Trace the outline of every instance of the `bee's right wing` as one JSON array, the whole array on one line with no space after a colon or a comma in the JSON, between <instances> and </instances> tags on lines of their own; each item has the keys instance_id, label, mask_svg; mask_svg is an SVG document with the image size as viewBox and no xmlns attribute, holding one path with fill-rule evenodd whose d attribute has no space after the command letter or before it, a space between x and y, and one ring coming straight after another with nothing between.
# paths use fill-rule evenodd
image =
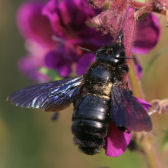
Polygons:
<instances>
[{"instance_id":1,"label":"bee's right wing","mask_svg":"<svg viewBox=\"0 0 168 168\"><path fill-rule=\"evenodd\" d=\"M111 93L111 102L110 117L117 127L123 127L128 129L132 131L149 131L152 129L152 125L150 117L144 108L137 100L132 94L130 90L126 87L125 88L122 84L118 83L113 86Z\"/></svg>"},{"instance_id":2,"label":"bee's right wing","mask_svg":"<svg viewBox=\"0 0 168 168\"><path fill-rule=\"evenodd\" d=\"M83 81L83 75L79 77L71 78L58 81L56 81L48 83L39 84L22 89L21 89L17 91L7 98L8 101L17 106L28 108L38 108L44 111L58 111L63 109L73 102L78 95L80 95L80 91Z\"/></svg>"}]
</instances>

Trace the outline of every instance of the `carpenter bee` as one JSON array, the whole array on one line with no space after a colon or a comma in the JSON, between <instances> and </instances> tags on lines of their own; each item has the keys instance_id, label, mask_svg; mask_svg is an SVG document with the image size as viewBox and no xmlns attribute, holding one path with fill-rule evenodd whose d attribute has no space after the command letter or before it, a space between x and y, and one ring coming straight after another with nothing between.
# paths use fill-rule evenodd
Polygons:
<instances>
[{"instance_id":1,"label":"carpenter bee","mask_svg":"<svg viewBox=\"0 0 168 168\"><path fill-rule=\"evenodd\" d=\"M7 98L14 105L26 108L36 108L45 111L59 111L64 109L72 103L74 104L74 112L72 118L72 132L74 135L74 141L84 153L91 155L98 153L104 144L104 138L106 137L109 124L111 120L115 125L123 130L138 131L151 131L152 126L150 117L142 106L132 94L131 90L128 88L127 83L124 79L124 76L127 75L128 71L124 46L122 42L122 35L120 34L118 38L112 44L104 46L96 51L96 61L91 65L86 74L81 76L48 83L39 84L22 89L16 92Z\"/></svg>"}]
</instances>

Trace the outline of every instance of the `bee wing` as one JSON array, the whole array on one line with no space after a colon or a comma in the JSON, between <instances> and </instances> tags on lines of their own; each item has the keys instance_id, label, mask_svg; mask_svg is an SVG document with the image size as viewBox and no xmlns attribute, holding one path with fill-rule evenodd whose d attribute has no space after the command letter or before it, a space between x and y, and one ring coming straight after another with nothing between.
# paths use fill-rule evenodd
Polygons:
<instances>
[{"instance_id":1,"label":"bee wing","mask_svg":"<svg viewBox=\"0 0 168 168\"><path fill-rule=\"evenodd\" d=\"M149 131L152 129L152 125L151 120L148 114L144 108L143 107L132 94L132 92L127 88L126 88L121 84L117 84L113 86L111 93L111 102L110 117L117 127L124 127L130 130L136 131L140 131L144 130L145 131Z\"/></svg>"},{"instance_id":2,"label":"bee wing","mask_svg":"<svg viewBox=\"0 0 168 168\"><path fill-rule=\"evenodd\" d=\"M48 83L39 84L22 89L17 91L7 98L8 101L17 106L28 108L39 108L43 110L44 111L58 111L63 109L69 105L80 93L81 86L83 79L82 75L78 77L56 81Z\"/></svg>"}]
</instances>

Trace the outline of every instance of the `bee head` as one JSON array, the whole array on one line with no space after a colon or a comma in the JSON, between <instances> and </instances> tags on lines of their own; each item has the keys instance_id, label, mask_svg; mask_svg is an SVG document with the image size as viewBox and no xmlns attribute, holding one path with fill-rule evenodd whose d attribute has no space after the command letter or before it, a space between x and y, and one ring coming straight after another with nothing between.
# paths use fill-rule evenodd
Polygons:
<instances>
[{"instance_id":1,"label":"bee head","mask_svg":"<svg viewBox=\"0 0 168 168\"><path fill-rule=\"evenodd\" d=\"M118 42L114 42L114 43L105 46L96 51L96 57L97 61L105 62L114 66L116 66L124 64L126 61L125 50L123 44Z\"/></svg>"}]
</instances>

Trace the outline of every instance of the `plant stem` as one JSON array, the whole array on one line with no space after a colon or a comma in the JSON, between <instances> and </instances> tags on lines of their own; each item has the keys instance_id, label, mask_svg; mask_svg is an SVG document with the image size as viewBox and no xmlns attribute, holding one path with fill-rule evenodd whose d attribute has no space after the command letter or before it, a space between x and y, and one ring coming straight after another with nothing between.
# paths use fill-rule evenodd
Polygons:
<instances>
[{"instance_id":1,"label":"plant stem","mask_svg":"<svg viewBox=\"0 0 168 168\"><path fill-rule=\"evenodd\" d=\"M140 142L140 146L144 153L147 163L149 168L160 168L162 167L161 164L160 160L158 156L154 147L154 144L152 139L152 135L150 133L146 134L148 133L141 133L143 137Z\"/></svg>"},{"instance_id":2,"label":"plant stem","mask_svg":"<svg viewBox=\"0 0 168 168\"><path fill-rule=\"evenodd\" d=\"M136 97L144 99L144 95L141 87L140 80L139 81L137 73L135 69L134 61L129 61L129 79L131 86L132 89L134 94Z\"/></svg>"},{"instance_id":3,"label":"plant stem","mask_svg":"<svg viewBox=\"0 0 168 168\"><path fill-rule=\"evenodd\" d=\"M150 133L146 133L142 132L144 133L136 133L138 139L140 144L140 147L143 152L147 162L149 168L160 168L162 167L154 146L154 143L152 139L152 135ZM129 74L129 78L132 89L133 92L135 96L139 98L144 99L144 96L140 81L138 78L134 63L135 62L131 61L129 63L129 70L130 68Z\"/></svg>"}]
</instances>

